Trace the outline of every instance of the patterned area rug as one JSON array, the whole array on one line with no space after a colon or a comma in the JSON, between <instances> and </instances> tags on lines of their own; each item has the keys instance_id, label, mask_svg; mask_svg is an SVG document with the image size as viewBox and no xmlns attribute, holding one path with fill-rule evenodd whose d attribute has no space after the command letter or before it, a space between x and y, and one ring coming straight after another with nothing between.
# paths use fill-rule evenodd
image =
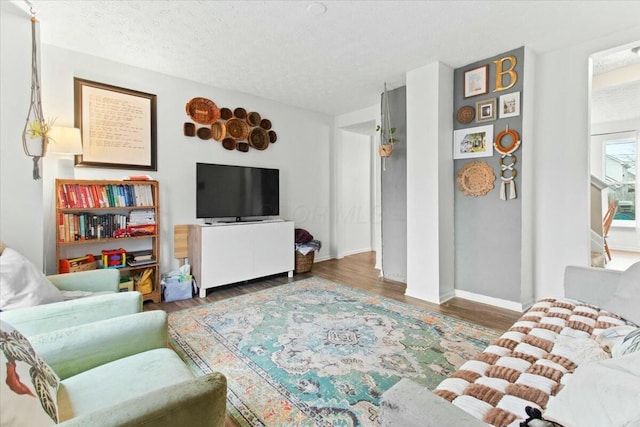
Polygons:
<instances>
[{"instance_id":1,"label":"patterned area rug","mask_svg":"<svg viewBox=\"0 0 640 427\"><path fill-rule=\"evenodd\" d=\"M197 373L222 372L228 379L228 411L239 426L377 426L380 395L405 376L433 389L453 370L482 350L499 335L496 331L427 311L373 294L357 290L315 277L269 289L169 314L170 343Z\"/></svg>"}]
</instances>

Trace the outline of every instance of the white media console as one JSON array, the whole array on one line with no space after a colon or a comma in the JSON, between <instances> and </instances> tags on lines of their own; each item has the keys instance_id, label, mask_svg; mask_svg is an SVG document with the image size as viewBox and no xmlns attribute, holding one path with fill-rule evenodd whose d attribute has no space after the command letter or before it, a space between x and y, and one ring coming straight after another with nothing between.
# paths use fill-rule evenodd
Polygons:
<instances>
[{"instance_id":1,"label":"white media console","mask_svg":"<svg viewBox=\"0 0 640 427\"><path fill-rule=\"evenodd\" d=\"M292 278L295 264L294 247L294 221L267 220L256 222L197 224L189 225L188 242L188 256L192 269L192 273L200 290L199 297L206 297L206 290L210 288L285 272Z\"/></svg>"}]
</instances>

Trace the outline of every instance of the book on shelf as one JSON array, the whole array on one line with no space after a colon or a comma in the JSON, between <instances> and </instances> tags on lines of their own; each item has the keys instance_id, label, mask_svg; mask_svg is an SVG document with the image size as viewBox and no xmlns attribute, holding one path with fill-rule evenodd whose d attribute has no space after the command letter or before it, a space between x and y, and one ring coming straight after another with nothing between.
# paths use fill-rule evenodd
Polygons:
<instances>
[{"instance_id":1,"label":"book on shelf","mask_svg":"<svg viewBox=\"0 0 640 427\"><path fill-rule=\"evenodd\" d=\"M155 262L157 261L153 258L150 258L152 259L137 261L127 261L127 265L131 267L135 267L153 264L157 263Z\"/></svg>"},{"instance_id":2,"label":"book on shelf","mask_svg":"<svg viewBox=\"0 0 640 427\"><path fill-rule=\"evenodd\" d=\"M63 209L92 208L127 207L153 206L153 193L151 184L70 184L61 184L58 190L58 206Z\"/></svg>"}]
</instances>

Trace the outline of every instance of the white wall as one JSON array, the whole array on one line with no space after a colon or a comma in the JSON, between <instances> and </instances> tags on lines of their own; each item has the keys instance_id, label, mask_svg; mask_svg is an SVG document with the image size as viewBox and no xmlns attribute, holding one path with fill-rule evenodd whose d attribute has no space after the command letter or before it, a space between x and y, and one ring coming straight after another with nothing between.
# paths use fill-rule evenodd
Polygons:
<instances>
[{"instance_id":1,"label":"white wall","mask_svg":"<svg viewBox=\"0 0 640 427\"><path fill-rule=\"evenodd\" d=\"M535 146L533 170L534 188L534 298L563 296L563 278L565 267L570 264L590 266L589 211L589 142L590 130L588 104L589 84L588 60L591 54L625 44L640 39L640 26L616 33L604 38L541 55L537 57L536 72L534 142Z\"/></svg>"},{"instance_id":2,"label":"white wall","mask_svg":"<svg viewBox=\"0 0 640 427\"><path fill-rule=\"evenodd\" d=\"M31 71L31 27L30 16L11 3L3 1L0 5L0 124L0 215L0 238L6 245L15 249L27 257L37 266L43 266L43 234L42 181L33 181L32 176L32 160L24 154L22 144L22 133L30 103Z\"/></svg>"},{"instance_id":3,"label":"white wall","mask_svg":"<svg viewBox=\"0 0 640 427\"><path fill-rule=\"evenodd\" d=\"M203 221L195 219L195 162L202 162L280 168L281 217L295 221L297 227L305 228L326 246L330 247L330 203L329 170L333 119L325 115L288 106L250 95L221 89L125 65L51 46L43 46L43 94L45 115L59 118L57 124L73 124L73 78L77 77L157 95L158 172L148 173L161 183L161 271L165 272L178 266L173 256L173 224L198 223ZM183 122L190 121L185 112L185 104L192 98L198 96L210 98L221 107L243 107L250 111L256 111L271 121L278 136L277 142L264 151L251 150L247 153L224 150L219 142L183 136ZM141 171L88 168L75 168L75 179L120 179L129 174L139 174ZM55 245L54 239L49 239L46 252L54 267ZM47 182L44 191L47 195L53 193L53 182ZM45 224L53 226L53 218L45 213Z\"/></svg>"},{"instance_id":4,"label":"white wall","mask_svg":"<svg viewBox=\"0 0 640 427\"><path fill-rule=\"evenodd\" d=\"M372 140L370 136L347 131L341 131L342 157L341 162L342 166L342 201L338 216L338 221L342 229L341 252L343 256L364 252L372 251L372 240L371 225L372 221L371 198L371 190L372 178L371 174Z\"/></svg>"},{"instance_id":5,"label":"white wall","mask_svg":"<svg viewBox=\"0 0 640 427\"><path fill-rule=\"evenodd\" d=\"M452 150L453 116L453 70L442 63L433 63L407 73L407 281L407 295L437 303L453 297L454 287L454 262L453 183L454 179Z\"/></svg>"},{"instance_id":6,"label":"white wall","mask_svg":"<svg viewBox=\"0 0 640 427\"><path fill-rule=\"evenodd\" d=\"M371 215L370 230L371 245L376 254L375 268L380 269L381 265L381 161L377 154L377 146L379 142L379 136L375 131L376 124L380 124L380 106L376 104L371 106L335 117L335 136L333 142L333 163L335 167L331 172L332 204L332 241L334 245L331 254L334 258L341 258L345 255L346 245L343 241L343 237L346 233L345 226L339 219L345 202L345 182L343 165L348 164L348 156L344 151L346 140L353 132L370 137L372 154L370 158L370 211Z\"/></svg>"}]
</instances>

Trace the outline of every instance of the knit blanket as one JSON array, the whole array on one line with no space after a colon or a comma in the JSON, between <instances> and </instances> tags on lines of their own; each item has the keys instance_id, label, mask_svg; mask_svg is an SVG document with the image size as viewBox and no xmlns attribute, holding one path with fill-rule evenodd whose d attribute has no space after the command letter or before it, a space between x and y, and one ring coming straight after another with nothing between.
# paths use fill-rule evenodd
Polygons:
<instances>
[{"instance_id":1,"label":"knit blanket","mask_svg":"<svg viewBox=\"0 0 640 427\"><path fill-rule=\"evenodd\" d=\"M550 399L557 394L579 364L610 357L595 339L599 333L608 328L628 324L618 316L598 307L569 299L545 299L537 302L512 327L477 356L463 364L460 368L437 386L434 392L479 419L491 425L515 427L526 418L525 407L532 406L543 411Z\"/></svg>"}]
</instances>

